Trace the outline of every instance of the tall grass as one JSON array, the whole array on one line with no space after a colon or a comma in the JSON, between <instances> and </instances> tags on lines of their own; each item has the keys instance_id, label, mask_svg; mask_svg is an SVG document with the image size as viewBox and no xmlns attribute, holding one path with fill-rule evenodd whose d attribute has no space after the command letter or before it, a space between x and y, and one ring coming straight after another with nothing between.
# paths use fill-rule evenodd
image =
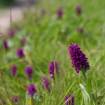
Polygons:
<instances>
[{"instance_id":1,"label":"tall grass","mask_svg":"<svg viewBox=\"0 0 105 105\"><path fill-rule=\"evenodd\" d=\"M89 1L83 0L78 1L76 0L71 1L67 0L51 0L47 1L47 0L42 1L40 0L36 7L36 12L34 13L29 12L25 15L24 20L17 24L20 28L15 34L13 38L7 37L9 48L7 51L5 49L3 50L2 40L5 38L1 37L0 54L0 58L1 62L0 65L9 94L11 96L15 94L19 95L19 101L18 105L24 105L25 101L29 105L31 105L30 98L26 96L27 89L22 86L24 84L29 85L30 83L24 71L25 65L30 65L33 67L33 71L32 75L31 82L35 84L37 91L34 97L34 101L35 105L64 105L64 98L67 94L72 93L74 97L75 105L105 105L105 97L104 92L105 90L104 85L105 85L104 81L105 77L104 70L105 65L104 54L105 53L104 46L105 42L104 37L104 25L105 21L104 16L104 1L93 0ZM71 43L78 43L81 49L86 55L88 59L90 66L90 70L88 70L86 74L87 76L87 81L84 83L82 73L76 74L74 69L72 67L68 52L68 45ZM50 79L50 85L51 89L50 93L46 88L45 90L41 85L41 76L49 76L48 71L48 63L53 60L57 61L59 66L59 74L55 80ZM3 86L2 81L0 81L0 98L5 98L9 105L10 105L8 101L5 89ZM16 49L21 46L23 48L25 56L21 59L18 58L16 54ZM11 76L10 71L10 65L15 64L18 68L15 76ZM63 15L61 19L58 19L56 14L58 7L63 7ZM77 15L75 11L75 6L80 5L82 9L81 15ZM20 38L26 38L25 46L20 45ZM84 31L81 33L77 32L77 27L82 27ZM45 9L45 14L41 15L40 13L40 9ZM37 21L35 20L40 19Z\"/></svg>"}]
</instances>

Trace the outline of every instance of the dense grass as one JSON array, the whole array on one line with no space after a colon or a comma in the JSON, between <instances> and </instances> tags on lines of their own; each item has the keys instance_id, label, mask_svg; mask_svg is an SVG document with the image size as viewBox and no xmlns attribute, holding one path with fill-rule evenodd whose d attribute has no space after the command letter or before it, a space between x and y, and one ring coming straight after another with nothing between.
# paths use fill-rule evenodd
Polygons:
<instances>
[{"instance_id":1,"label":"dense grass","mask_svg":"<svg viewBox=\"0 0 105 105\"><path fill-rule=\"evenodd\" d=\"M104 30L105 24L104 11L104 5L105 1L91 0L91 2L87 0L80 0L80 3L76 0L71 1L67 0L62 0L60 1L56 0L52 0L46 1L48 0L41 1L37 4L35 13L28 12L20 23L17 24L20 28L15 34L13 38L7 38L9 47L9 49L7 52L4 48L3 50L2 41L5 37L1 37L0 53L0 61L1 59L0 67L2 71L8 91L10 96L15 94L19 95L19 105L24 105L25 102L30 104L30 97L26 98L26 93L27 89L26 89L21 85L26 84L30 84L30 82L27 78L25 74L24 69L26 65L31 65L34 69L32 75L31 83L35 84L37 90L34 101L35 105L64 105L64 96L69 93L73 94L75 102L75 105L105 105L105 97L104 93L105 89L105 76L104 72L105 64L104 66L105 61L104 57L105 52L104 47L105 41L104 36L105 32ZM84 83L82 73L76 74L75 71L72 67L68 52L68 45L71 43L78 43L81 49L86 55L88 59L90 66L90 70L88 70L86 74L87 76L87 81ZM53 60L58 62L60 74L56 76L55 81L52 79L50 80L51 88L50 92L47 90L42 88L41 83L41 76L49 76L48 71L48 63ZM17 48L21 46L20 41L21 38L26 38L26 45L21 47L24 49L25 57L21 59L17 58L16 52ZM2 79L1 77L0 86L0 98L5 98L8 102L7 95L5 89L2 83ZM11 76L9 68L11 64L16 64L17 68L18 68L17 72L15 76ZM61 19L57 18L56 12L59 7L63 7L63 15ZM81 5L82 13L79 15L76 14L75 9L76 5ZM84 31L80 34L77 30L77 27L82 27ZM46 13L41 16L40 9L45 9ZM84 86L84 88L81 87Z\"/></svg>"}]
</instances>

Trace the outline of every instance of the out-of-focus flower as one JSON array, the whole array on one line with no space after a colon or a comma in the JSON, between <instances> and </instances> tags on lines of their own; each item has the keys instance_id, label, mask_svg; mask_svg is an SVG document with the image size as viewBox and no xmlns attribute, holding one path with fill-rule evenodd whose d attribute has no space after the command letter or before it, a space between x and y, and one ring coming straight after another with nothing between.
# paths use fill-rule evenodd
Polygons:
<instances>
[{"instance_id":1,"label":"out-of-focus flower","mask_svg":"<svg viewBox=\"0 0 105 105\"><path fill-rule=\"evenodd\" d=\"M36 93L36 89L34 85L35 84L29 84L28 88L27 89L28 95L32 95L32 96Z\"/></svg>"},{"instance_id":2,"label":"out-of-focus flower","mask_svg":"<svg viewBox=\"0 0 105 105\"><path fill-rule=\"evenodd\" d=\"M4 39L3 41L3 45L6 50L8 49L8 45L7 40Z\"/></svg>"},{"instance_id":3,"label":"out-of-focus flower","mask_svg":"<svg viewBox=\"0 0 105 105\"><path fill-rule=\"evenodd\" d=\"M53 77L54 77L54 70L57 74L58 72L58 63L54 61L51 61L49 64L48 68L50 76Z\"/></svg>"},{"instance_id":4,"label":"out-of-focus flower","mask_svg":"<svg viewBox=\"0 0 105 105\"><path fill-rule=\"evenodd\" d=\"M16 31L18 31L20 28L17 26L13 26L15 27L10 28L8 32L9 36L12 37L15 35Z\"/></svg>"},{"instance_id":5,"label":"out-of-focus flower","mask_svg":"<svg viewBox=\"0 0 105 105\"><path fill-rule=\"evenodd\" d=\"M22 48L18 48L17 51L17 55L20 59L21 58L24 56L23 49Z\"/></svg>"},{"instance_id":6,"label":"out-of-focus flower","mask_svg":"<svg viewBox=\"0 0 105 105\"><path fill-rule=\"evenodd\" d=\"M33 70L32 66L26 66L25 68L25 72L29 80L31 77L31 75Z\"/></svg>"},{"instance_id":7,"label":"out-of-focus flower","mask_svg":"<svg viewBox=\"0 0 105 105\"><path fill-rule=\"evenodd\" d=\"M81 6L77 5L79 6L76 6L76 12L78 15L81 14L82 11Z\"/></svg>"},{"instance_id":8,"label":"out-of-focus flower","mask_svg":"<svg viewBox=\"0 0 105 105\"><path fill-rule=\"evenodd\" d=\"M27 85L25 84L23 84L23 87L27 89Z\"/></svg>"},{"instance_id":9,"label":"out-of-focus flower","mask_svg":"<svg viewBox=\"0 0 105 105\"><path fill-rule=\"evenodd\" d=\"M12 101L16 103L19 101L19 96L17 95L13 95L11 98Z\"/></svg>"},{"instance_id":10,"label":"out-of-focus flower","mask_svg":"<svg viewBox=\"0 0 105 105\"><path fill-rule=\"evenodd\" d=\"M10 71L12 75L15 75L17 70L17 69L16 65L11 65L10 67Z\"/></svg>"},{"instance_id":11,"label":"out-of-focus flower","mask_svg":"<svg viewBox=\"0 0 105 105\"><path fill-rule=\"evenodd\" d=\"M72 63L72 65L75 69L76 73L79 73L80 70L82 70L86 72L86 70L90 69L90 67L85 54L81 51L79 47L76 43L73 43L69 45L68 50Z\"/></svg>"},{"instance_id":12,"label":"out-of-focus flower","mask_svg":"<svg viewBox=\"0 0 105 105\"><path fill-rule=\"evenodd\" d=\"M42 79L42 86L47 89L50 90L49 82L48 78L43 76Z\"/></svg>"},{"instance_id":13,"label":"out-of-focus flower","mask_svg":"<svg viewBox=\"0 0 105 105\"><path fill-rule=\"evenodd\" d=\"M71 94L66 95L64 99L65 105L74 105L74 96L70 93Z\"/></svg>"},{"instance_id":14,"label":"out-of-focus flower","mask_svg":"<svg viewBox=\"0 0 105 105\"><path fill-rule=\"evenodd\" d=\"M1 103L4 105L6 105L6 101L4 99L0 99Z\"/></svg>"},{"instance_id":15,"label":"out-of-focus flower","mask_svg":"<svg viewBox=\"0 0 105 105\"><path fill-rule=\"evenodd\" d=\"M21 45L24 46L26 41L25 37L24 39L23 37L20 41Z\"/></svg>"},{"instance_id":16,"label":"out-of-focus flower","mask_svg":"<svg viewBox=\"0 0 105 105\"><path fill-rule=\"evenodd\" d=\"M82 33L83 32L83 28L81 27L77 27L77 31L78 33Z\"/></svg>"},{"instance_id":17,"label":"out-of-focus flower","mask_svg":"<svg viewBox=\"0 0 105 105\"><path fill-rule=\"evenodd\" d=\"M42 15L46 14L45 13L45 9L40 9L41 16Z\"/></svg>"},{"instance_id":18,"label":"out-of-focus flower","mask_svg":"<svg viewBox=\"0 0 105 105\"><path fill-rule=\"evenodd\" d=\"M63 10L63 8L61 6L59 9L58 7L57 14L58 19L62 18Z\"/></svg>"},{"instance_id":19,"label":"out-of-focus flower","mask_svg":"<svg viewBox=\"0 0 105 105\"><path fill-rule=\"evenodd\" d=\"M8 34L9 34L10 37L13 37L15 33L13 29L10 29Z\"/></svg>"}]
</instances>

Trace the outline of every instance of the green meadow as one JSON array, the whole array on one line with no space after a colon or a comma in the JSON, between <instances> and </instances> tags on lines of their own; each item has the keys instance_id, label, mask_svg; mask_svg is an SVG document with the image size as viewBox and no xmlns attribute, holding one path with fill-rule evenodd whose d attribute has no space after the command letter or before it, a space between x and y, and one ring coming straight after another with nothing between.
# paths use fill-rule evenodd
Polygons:
<instances>
[{"instance_id":1,"label":"green meadow","mask_svg":"<svg viewBox=\"0 0 105 105\"><path fill-rule=\"evenodd\" d=\"M0 39L0 98L5 100L4 104L1 101L0 105L101 105L105 105L105 72L104 74L105 68L105 13L105 1L103 0L72 0L38 0L35 5L35 10L34 12L29 9L24 13L24 17L21 21L17 23L13 23L7 33L7 36L1 36ZM86 56L90 66L90 70L86 70L86 74L87 78L85 82L81 71L78 73L75 72L75 68L72 66L71 61L68 50L68 46L72 43L77 43L81 50ZM51 61L57 61L59 69L58 75L54 68L54 78L50 78L49 70L48 66ZM31 95L27 95L27 90L28 92L27 86L30 84L34 84L36 88L35 94L31 98ZM42 76L48 77L49 81L50 91L42 86ZM74 96L74 103L72 104L64 102L64 97L70 93ZM33 67L31 78L27 78L27 74L25 72L25 67L29 65ZM11 74L10 67L12 65L16 65L17 69L15 76ZM23 49L24 56L20 58L17 55L17 51L18 47ZM59 19L57 11L60 7L62 7L62 15ZM77 13L76 8L79 5L81 8L81 13L79 14ZM3 43L3 39L7 40L8 47L6 48ZM10 99L14 95L18 95L18 99L14 100ZM21 44L21 40L22 40L24 37L25 41L24 45ZM71 100L70 97L67 101ZM23 86L25 83L26 87ZM11 33L13 35L11 38Z\"/></svg>"}]
</instances>

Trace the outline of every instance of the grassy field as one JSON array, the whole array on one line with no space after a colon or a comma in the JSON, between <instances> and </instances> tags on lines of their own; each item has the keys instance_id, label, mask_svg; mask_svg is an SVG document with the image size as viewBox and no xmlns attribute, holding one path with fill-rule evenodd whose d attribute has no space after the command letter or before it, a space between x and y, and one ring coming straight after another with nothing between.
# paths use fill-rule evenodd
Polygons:
<instances>
[{"instance_id":1,"label":"grassy field","mask_svg":"<svg viewBox=\"0 0 105 105\"><path fill-rule=\"evenodd\" d=\"M0 99L5 99L7 105L66 105L105 105L105 75L104 70L105 64L104 66L105 61L104 56L105 58L105 48L104 50L105 40L104 36L105 32L105 20L104 15L105 11L104 7L105 1L103 0L79 0L81 1L75 0L72 1L68 0L60 0L62 1L56 0L40 0L37 4L35 13L28 11L24 15L24 19L18 23L14 24L13 25L7 34L9 37L0 37L0 78L1 76L0 83ZM89 64L91 68L86 72L87 78L85 82L81 71L78 73L75 72L75 68L72 67L71 61L68 50L68 45L76 42L88 59ZM54 74L55 78L50 78L50 75L48 71L48 66L51 61L57 61L59 69L58 75L55 69ZM32 98L31 95L27 95L27 87L30 83L34 84L36 88L36 92ZM67 104L64 101L64 97L69 94L70 92L74 97L74 104ZM50 90L42 86L42 76L46 76L49 80ZM30 79L26 77L25 68L29 64L33 69L32 74ZM16 53L18 48L22 48L24 55L22 58L19 58ZM16 65L17 70L15 75L11 74L10 69L10 65ZM57 10L62 6L62 15L59 19L57 16L58 15ZM75 8L79 5L81 8L82 12L78 15ZM3 44L3 39L6 39L8 45L6 48ZM18 98L12 99L10 98L14 95L18 95ZM20 41L25 38L25 44ZM67 100L68 102L71 98ZM25 86L22 85L25 84Z\"/></svg>"}]
</instances>

